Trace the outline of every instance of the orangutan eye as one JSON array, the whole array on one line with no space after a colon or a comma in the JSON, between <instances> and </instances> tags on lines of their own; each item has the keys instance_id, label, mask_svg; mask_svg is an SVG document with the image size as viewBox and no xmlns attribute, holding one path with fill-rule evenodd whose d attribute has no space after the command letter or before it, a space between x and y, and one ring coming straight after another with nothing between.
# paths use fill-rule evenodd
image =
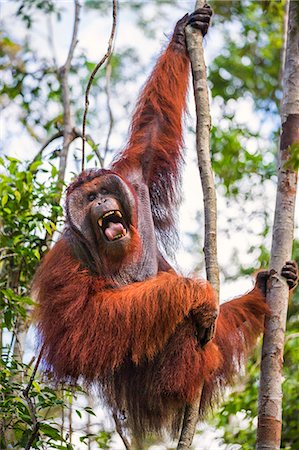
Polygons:
<instances>
[{"instance_id":1,"label":"orangutan eye","mask_svg":"<svg viewBox=\"0 0 299 450\"><path fill-rule=\"evenodd\" d=\"M87 198L88 198L88 201L92 201L96 199L96 194L94 193L90 193Z\"/></svg>"},{"instance_id":2,"label":"orangutan eye","mask_svg":"<svg viewBox=\"0 0 299 450\"><path fill-rule=\"evenodd\" d=\"M102 195L106 195L110 193L109 192L106 188L102 188L101 187L100 192Z\"/></svg>"}]
</instances>

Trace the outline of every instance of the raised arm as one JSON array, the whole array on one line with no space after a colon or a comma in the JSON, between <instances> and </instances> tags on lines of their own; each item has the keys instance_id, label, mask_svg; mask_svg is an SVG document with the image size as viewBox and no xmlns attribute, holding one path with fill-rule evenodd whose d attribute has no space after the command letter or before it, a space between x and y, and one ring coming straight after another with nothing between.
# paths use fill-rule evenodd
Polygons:
<instances>
[{"instance_id":1,"label":"raised arm","mask_svg":"<svg viewBox=\"0 0 299 450\"><path fill-rule=\"evenodd\" d=\"M136 177L136 173L140 174L148 185L152 195L168 190L170 197L175 189L179 173L179 167L182 159L181 150L183 141L182 132L182 115L186 106L186 96L188 84L189 66L189 60L186 49L184 28L189 24L201 30L204 36L207 32L212 12L208 6L194 12L190 15L186 14L176 25L172 38L168 46L159 59L139 98L132 122L128 145L117 161L113 164L113 169L131 179Z\"/></svg>"}]
</instances>

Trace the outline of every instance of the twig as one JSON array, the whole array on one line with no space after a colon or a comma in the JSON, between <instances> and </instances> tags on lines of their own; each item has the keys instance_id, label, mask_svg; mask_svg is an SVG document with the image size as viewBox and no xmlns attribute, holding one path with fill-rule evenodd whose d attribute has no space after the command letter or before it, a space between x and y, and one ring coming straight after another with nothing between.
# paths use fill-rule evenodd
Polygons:
<instances>
[{"instance_id":1,"label":"twig","mask_svg":"<svg viewBox=\"0 0 299 450\"><path fill-rule=\"evenodd\" d=\"M299 338L299 332L295 333L293 333L286 336L285 341L286 342L289 340Z\"/></svg>"},{"instance_id":2,"label":"twig","mask_svg":"<svg viewBox=\"0 0 299 450\"><path fill-rule=\"evenodd\" d=\"M68 414L69 424L69 428L68 432L69 436L69 443L72 444L72 437L73 433L72 422L72 413L73 407L71 399L69 401L69 410Z\"/></svg>"},{"instance_id":3,"label":"twig","mask_svg":"<svg viewBox=\"0 0 299 450\"><path fill-rule=\"evenodd\" d=\"M103 168L104 164L104 160L99 151L95 142L91 136L90 135L86 135L85 137L85 141L90 143L94 152L96 155L99 161L101 168ZM82 134L77 128L74 128L74 132L76 135L76 137L83 139Z\"/></svg>"},{"instance_id":4,"label":"twig","mask_svg":"<svg viewBox=\"0 0 299 450\"><path fill-rule=\"evenodd\" d=\"M113 418L115 422L116 430L122 440L126 450L131 450L131 446L129 441L125 435L121 424L118 418L116 413L114 411L113 416Z\"/></svg>"},{"instance_id":5,"label":"twig","mask_svg":"<svg viewBox=\"0 0 299 450\"><path fill-rule=\"evenodd\" d=\"M59 130L59 131L46 140L32 161L29 165L29 166L36 161L42 156L42 154L44 151L48 146L51 143L55 140L63 136L63 130Z\"/></svg>"},{"instance_id":6,"label":"twig","mask_svg":"<svg viewBox=\"0 0 299 450\"><path fill-rule=\"evenodd\" d=\"M83 117L82 132L82 171L84 170L85 160L85 152L86 130L86 122L89 104L89 93L94 79L97 72L107 59L111 56L115 33L116 29L117 19L117 0L113 0L113 9L112 13L113 17L113 22L110 36L106 53L100 61L96 66L92 72L88 82L85 94L85 108Z\"/></svg>"},{"instance_id":7,"label":"twig","mask_svg":"<svg viewBox=\"0 0 299 450\"><path fill-rule=\"evenodd\" d=\"M201 33L188 26L186 29L186 37L188 50L192 68L193 82L196 110L197 121L196 130L196 145L204 202L205 229L204 250L207 278L214 288L219 295L219 269L217 261L217 241L216 237L217 229L217 217L216 194L210 158L210 133L211 123L208 92L204 55L202 43L203 38ZM204 388L204 384L202 384L197 399L190 405L186 405L181 434L178 445L177 450L186 450L190 448L194 435L198 419L202 392ZM200 0L196 2L195 9L203 7L205 2L204 0Z\"/></svg>"},{"instance_id":8,"label":"twig","mask_svg":"<svg viewBox=\"0 0 299 450\"><path fill-rule=\"evenodd\" d=\"M17 253L10 253L12 254L7 254L0 257L0 261L1 261L7 258L15 256L19 256L18 255Z\"/></svg>"},{"instance_id":9,"label":"twig","mask_svg":"<svg viewBox=\"0 0 299 450\"><path fill-rule=\"evenodd\" d=\"M42 346L37 360L33 371L31 375L27 386L25 390L23 390L23 393L26 398L27 398L33 382L37 371L43 354L44 348L44 346Z\"/></svg>"},{"instance_id":10,"label":"twig","mask_svg":"<svg viewBox=\"0 0 299 450\"><path fill-rule=\"evenodd\" d=\"M31 447L34 442L34 441L38 434L39 428L39 422L36 422L32 430L32 432L28 441L25 447L25 450L30 450Z\"/></svg>"},{"instance_id":11,"label":"twig","mask_svg":"<svg viewBox=\"0 0 299 450\"><path fill-rule=\"evenodd\" d=\"M44 345L40 352L34 368L28 383L27 387L23 391L23 395L28 405L28 407L30 415L33 425L32 431L28 441L25 447L25 450L30 450L31 447L34 441L38 434L39 428L39 423L36 416L36 409L29 395L29 392L32 386L37 370L41 360L44 349Z\"/></svg>"}]
</instances>

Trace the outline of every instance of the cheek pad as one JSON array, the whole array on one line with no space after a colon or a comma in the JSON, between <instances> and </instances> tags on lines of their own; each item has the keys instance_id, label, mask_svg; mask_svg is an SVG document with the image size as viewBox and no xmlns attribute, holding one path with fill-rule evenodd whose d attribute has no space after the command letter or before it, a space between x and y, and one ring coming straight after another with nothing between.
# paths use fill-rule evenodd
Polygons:
<instances>
[{"instance_id":1,"label":"cheek pad","mask_svg":"<svg viewBox=\"0 0 299 450\"><path fill-rule=\"evenodd\" d=\"M81 232L83 232L83 225L85 221L88 210L85 204L83 194L77 189L71 193L67 201L66 212L71 225L78 229Z\"/></svg>"}]
</instances>

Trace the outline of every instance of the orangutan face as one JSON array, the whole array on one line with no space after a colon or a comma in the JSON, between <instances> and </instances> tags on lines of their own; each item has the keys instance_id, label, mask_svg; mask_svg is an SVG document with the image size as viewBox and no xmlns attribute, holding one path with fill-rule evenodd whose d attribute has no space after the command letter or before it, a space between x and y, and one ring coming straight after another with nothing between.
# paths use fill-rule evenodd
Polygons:
<instances>
[{"instance_id":1,"label":"orangutan face","mask_svg":"<svg viewBox=\"0 0 299 450\"><path fill-rule=\"evenodd\" d=\"M121 248L125 246L130 242L131 236L131 227L135 225L136 217L134 213L136 209L134 196L128 185L118 176L114 174L104 174L93 179L74 189L69 195L67 201L67 212L71 227L79 231L91 245L95 245L100 248Z\"/></svg>"}]
</instances>

